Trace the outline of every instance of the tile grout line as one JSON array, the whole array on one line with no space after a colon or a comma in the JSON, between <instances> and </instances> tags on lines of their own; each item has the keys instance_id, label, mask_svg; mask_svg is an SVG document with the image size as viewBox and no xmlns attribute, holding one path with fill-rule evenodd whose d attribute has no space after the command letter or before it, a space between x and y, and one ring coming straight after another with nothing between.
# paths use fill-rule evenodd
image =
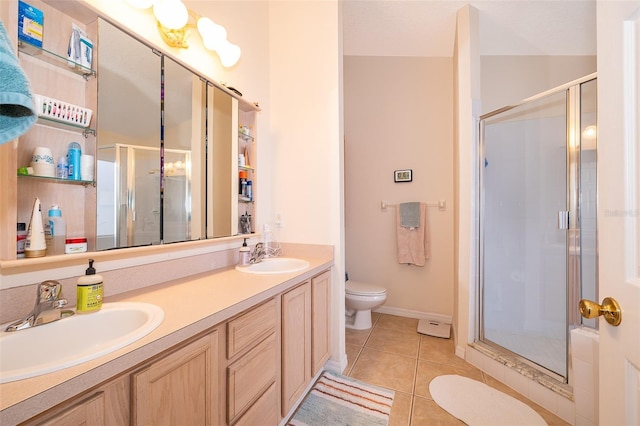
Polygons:
<instances>
[{"instance_id":1,"label":"tile grout line","mask_svg":"<svg viewBox=\"0 0 640 426\"><path fill-rule=\"evenodd\" d=\"M418 348L416 358L416 362L414 371L414 375L412 391L411 396L409 413L408 420L408 426L411 426L412 422L413 412L414 408L415 396L416 385L417 379L418 367L420 356L422 340L419 335L418 344Z\"/></svg>"},{"instance_id":2,"label":"tile grout line","mask_svg":"<svg viewBox=\"0 0 640 426\"><path fill-rule=\"evenodd\" d=\"M378 321L380 317L379 315L378 317L369 330L366 337L363 341L358 352L355 357L351 366L348 373L346 375L351 377L351 374L355 368L358 361L364 349L366 344L372 333L374 328Z\"/></svg>"}]
</instances>

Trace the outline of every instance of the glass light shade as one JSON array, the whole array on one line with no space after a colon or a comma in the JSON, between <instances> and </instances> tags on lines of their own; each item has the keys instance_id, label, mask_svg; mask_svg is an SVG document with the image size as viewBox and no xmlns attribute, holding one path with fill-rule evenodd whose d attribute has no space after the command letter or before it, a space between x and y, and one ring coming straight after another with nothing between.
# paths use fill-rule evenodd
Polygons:
<instances>
[{"instance_id":1,"label":"glass light shade","mask_svg":"<svg viewBox=\"0 0 640 426\"><path fill-rule=\"evenodd\" d=\"M218 55L220 58L221 62L224 67L230 67L236 64L239 59L241 55L241 51L240 47L229 42L225 40L217 50Z\"/></svg>"},{"instance_id":2,"label":"glass light shade","mask_svg":"<svg viewBox=\"0 0 640 426\"><path fill-rule=\"evenodd\" d=\"M226 29L222 26L215 23L210 19L206 17L200 17L197 22L197 27L203 41L205 47L210 50L217 50L222 43L226 40L227 34Z\"/></svg>"},{"instance_id":3,"label":"glass light shade","mask_svg":"<svg viewBox=\"0 0 640 426\"><path fill-rule=\"evenodd\" d=\"M128 3L132 6L139 9L147 9L151 7L155 1L156 0L127 0Z\"/></svg>"},{"instance_id":4,"label":"glass light shade","mask_svg":"<svg viewBox=\"0 0 640 426\"><path fill-rule=\"evenodd\" d=\"M183 28L187 24L189 16L186 6L179 0L155 0L153 7L153 12L156 18L161 24L169 29L173 29L174 30Z\"/></svg>"}]
</instances>

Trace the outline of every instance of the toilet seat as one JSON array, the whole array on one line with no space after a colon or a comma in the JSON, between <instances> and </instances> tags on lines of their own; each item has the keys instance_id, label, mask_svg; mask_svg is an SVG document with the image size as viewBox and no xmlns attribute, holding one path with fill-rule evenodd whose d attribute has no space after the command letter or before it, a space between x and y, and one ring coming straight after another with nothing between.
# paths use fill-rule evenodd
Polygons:
<instances>
[{"instance_id":1,"label":"toilet seat","mask_svg":"<svg viewBox=\"0 0 640 426\"><path fill-rule=\"evenodd\" d=\"M361 296L386 294L386 289L383 287L368 283L353 281L350 280L345 282L345 290L346 294L357 295Z\"/></svg>"}]
</instances>

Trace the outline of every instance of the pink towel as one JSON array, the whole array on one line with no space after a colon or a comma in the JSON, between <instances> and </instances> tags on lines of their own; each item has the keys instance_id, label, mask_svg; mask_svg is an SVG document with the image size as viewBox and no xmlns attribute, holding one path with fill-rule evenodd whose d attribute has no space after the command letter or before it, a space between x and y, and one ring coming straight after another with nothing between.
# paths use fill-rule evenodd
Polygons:
<instances>
[{"instance_id":1,"label":"pink towel","mask_svg":"<svg viewBox=\"0 0 640 426\"><path fill-rule=\"evenodd\" d=\"M401 226L401 215L399 205L397 209L396 225L397 231L397 258L399 263L413 264L417 266L424 266L426 261L430 256L428 223L427 216L427 208L425 203L420 203L420 226L416 228L405 228Z\"/></svg>"}]
</instances>

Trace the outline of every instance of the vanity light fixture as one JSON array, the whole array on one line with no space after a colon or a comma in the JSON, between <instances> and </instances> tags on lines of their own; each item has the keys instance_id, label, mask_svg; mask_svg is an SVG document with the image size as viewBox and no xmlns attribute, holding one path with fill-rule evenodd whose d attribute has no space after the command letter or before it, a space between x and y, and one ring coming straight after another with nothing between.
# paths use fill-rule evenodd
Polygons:
<instances>
[{"instance_id":1,"label":"vanity light fixture","mask_svg":"<svg viewBox=\"0 0 640 426\"><path fill-rule=\"evenodd\" d=\"M217 53L223 66L230 67L237 63L241 55L240 47L228 41L226 29L209 18L200 16L189 10L181 0L126 0L131 6L141 9L148 9L153 7L153 13L157 23L159 32L164 42L171 47L188 48L187 40L190 28L197 28L205 48ZM190 17L194 18L196 25L189 24Z\"/></svg>"}]
</instances>

